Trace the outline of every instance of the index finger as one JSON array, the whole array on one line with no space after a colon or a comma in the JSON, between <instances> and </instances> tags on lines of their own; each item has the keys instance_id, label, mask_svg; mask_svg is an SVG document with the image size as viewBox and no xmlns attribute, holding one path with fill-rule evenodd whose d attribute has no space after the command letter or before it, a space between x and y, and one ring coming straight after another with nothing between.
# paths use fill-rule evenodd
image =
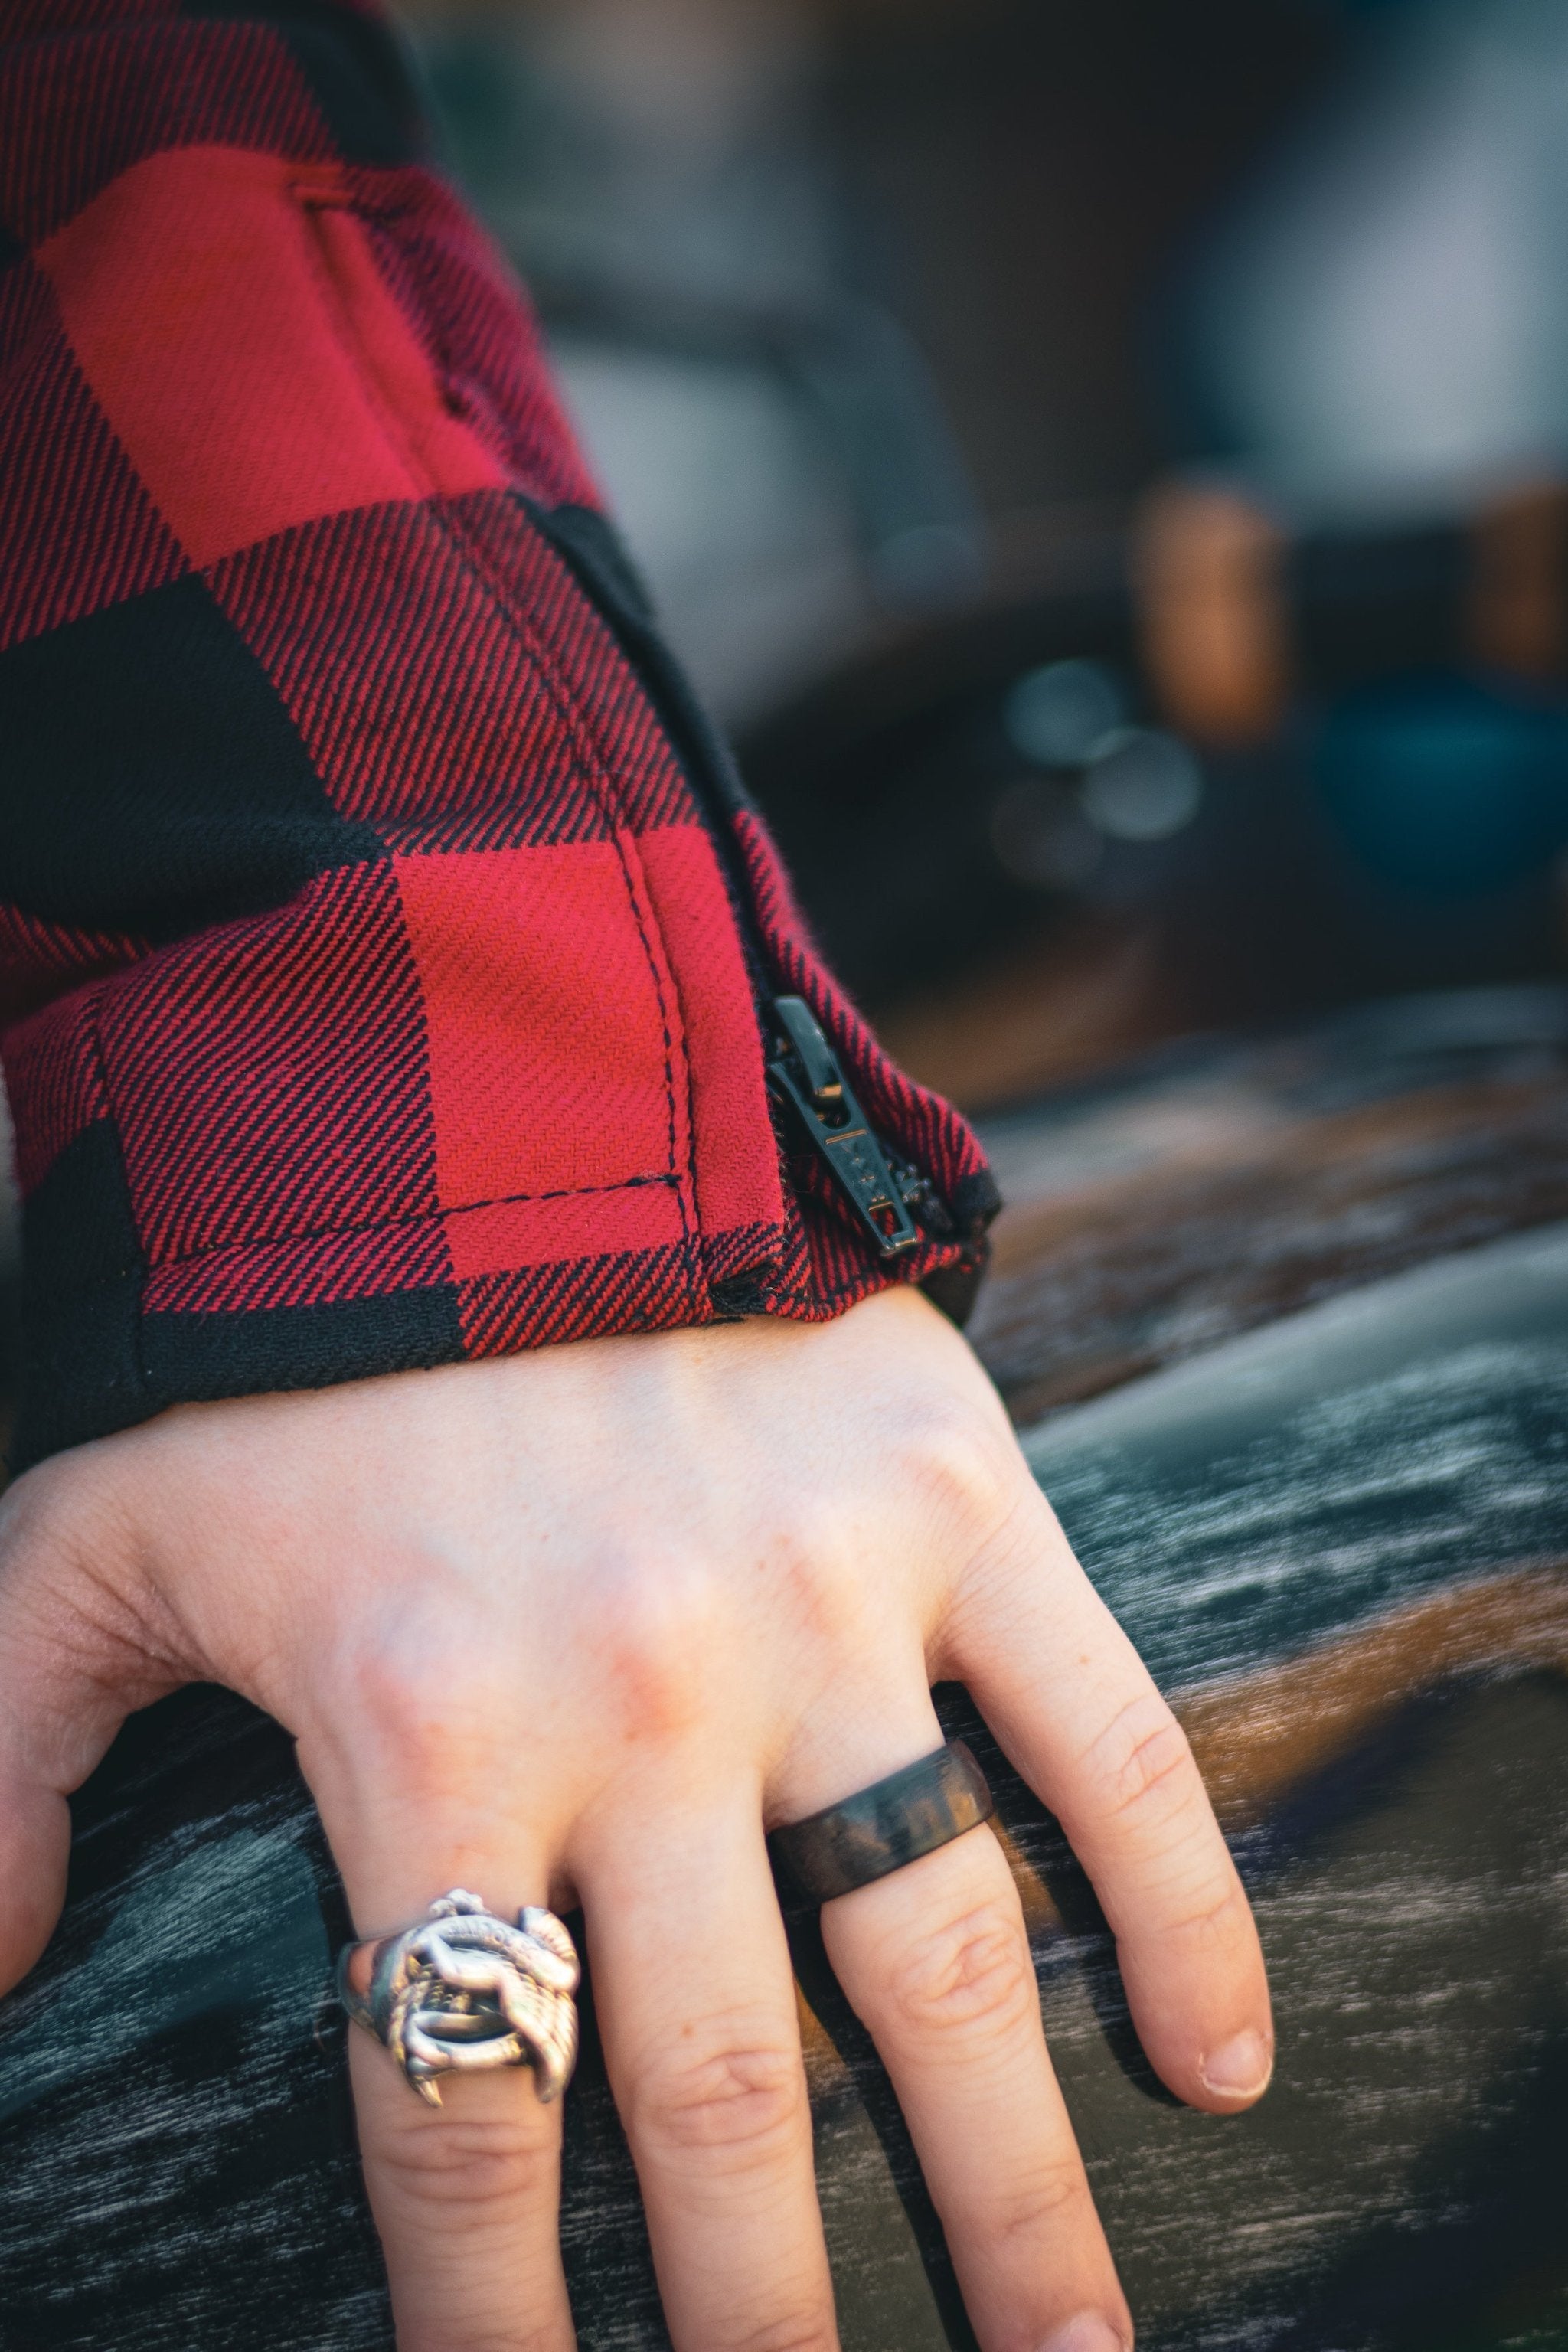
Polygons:
<instances>
[{"instance_id":1,"label":"index finger","mask_svg":"<svg viewBox=\"0 0 1568 2352\"><path fill-rule=\"evenodd\" d=\"M1032 1489L1016 1515L1005 1552L973 1570L952 1616L947 1653L1011 1759L1057 1817L1093 1883L1117 1942L1125 1990L1143 2049L1167 2085L1190 2105L1226 2113L1251 2104L1266 2090L1273 2064L1273 2033L1266 1971L1250 1908L1184 1733L1125 1634L1089 1583L1044 1498Z\"/></svg>"}]
</instances>

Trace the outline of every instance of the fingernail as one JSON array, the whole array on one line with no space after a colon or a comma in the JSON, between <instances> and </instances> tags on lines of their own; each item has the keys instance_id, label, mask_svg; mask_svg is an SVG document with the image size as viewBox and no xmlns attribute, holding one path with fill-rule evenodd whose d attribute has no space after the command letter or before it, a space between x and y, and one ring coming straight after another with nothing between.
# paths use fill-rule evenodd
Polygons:
<instances>
[{"instance_id":1,"label":"fingernail","mask_svg":"<svg viewBox=\"0 0 1568 2352\"><path fill-rule=\"evenodd\" d=\"M1262 2035L1250 2029L1236 2036L1201 2062L1199 2072L1204 2086L1217 2095L1233 2098L1256 2098L1266 2089L1273 2070L1273 2053Z\"/></svg>"},{"instance_id":2,"label":"fingernail","mask_svg":"<svg viewBox=\"0 0 1568 2352\"><path fill-rule=\"evenodd\" d=\"M1131 2352L1127 2337L1098 2313L1080 2313L1052 2335L1040 2348L1040 2352Z\"/></svg>"}]
</instances>

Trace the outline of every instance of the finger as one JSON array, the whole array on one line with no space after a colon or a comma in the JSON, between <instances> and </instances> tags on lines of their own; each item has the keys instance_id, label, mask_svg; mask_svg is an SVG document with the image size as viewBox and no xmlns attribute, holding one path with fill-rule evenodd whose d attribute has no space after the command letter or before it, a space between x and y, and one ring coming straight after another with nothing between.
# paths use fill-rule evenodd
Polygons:
<instances>
[{"instance_id":1,"label":"finger","mask_svg":"<svg viewBox=\"0 0 1568 2352\"><path fill-rule=\"evenodd\" d=\"M399 2352L568 2352L574 2339L558 2247L562 2105L541 2105L527 2070L512 2069L445 2083L439 2110L417 2098L390 2058L368 2035L355 2032L350 2056L367 2191L386 2261Z\"/></svg>"},{"instance_id":2,"label":"finger","mask_svg":"<svg viewBox=\"0 0 1568 2352\"><path fill-rule=\"evenodd\" d=\"M666 1791L634 1821L621 1814L603 1840L573 1860L589 1917L598 2014L613 2085L638 2171L668 2324L679 2352L725 2352L762 2345L789 2346L792 2352L831 2352L837 2342L829 2275L813 2175L809 2109L788 1951L763 1843L757 1791L740 1790L704 1808L683 1788Z\"/></svg>"},{"instance_id":3,"label":"finger","mask_svg":"<svg viewBox=\"0 0 1568 2352\"><path fill-rule=\"evenodd\" d=\"M0 1679L0 1884L5 1887L5 1902L0 1908L0 1994L9 1990L37 1963L55 1929L64 1903L71 1826L68 1804L63 1792L37 1771L31 1759L28 1732L13 1720L13 1695L6 1676Z\"/></svg>"},{"instance_id":4,"label":"finger","mask_svg":"<svg viewBox=\"0 0 1568 2352\"><path fill-rule=\"evenodd\" d=\"M558 2242L562 2105L541 2103L528 2068L442 2078L440 2107L428 2105L416 2094L391 2056L367 2032L353 2032L351 2066L367 2192L384 2247L400 2352L568 2352L574 2341ZM476 1814L425 1814L390 1797L373 1811L359 1801L323 1818L363 1933L395 1933L422 1916L430 1902L457 1885L471 1887L498 1916L514 1918L521 1906L548 1900L549 1874L542 1853L521 1832Z\"/></svg>"},{"instance_id":5,"label":"finger","mask_svg":"<svg viewBox=\"0 0 1568 2352\"><path fill-rule=\"evenodd\" d=\"M1017 1895L996 1839L982 1827L888 1877L826 1904L821 1919L826 1951L845 1991L872 2034L891 2077L943 2225L973 2326L983 2347L1059 2347L1061 2352L1115 2352L1131 2343L1131 2325L1044 2040L1036 1980Z\"/></svg>"},{"instance_id":6,"label":"finger","mask_svg":"<svg viewBox=\"0 0 1568 2352\"><path fill-rule=\"evenodd\" d=\"M1163 2079L1186 2102L1217 2112L1233 2112L1261 2096L1272 2071L1273 2036L1266 1971L1250 1909L1182 1729L1125 1635L1079 1567L1048 1507L1031 1493L1006 1559L985 1564L968 1586L950 1628L947 1653L1013 1761L1058 1818L1094 1885L1117 1941L1125 1989L1143 2047Z\"/></svg>"},{"instance_id":7,"label":"finger","mask_svg":"<svg viewBox=\"0 0 1568 2352\"><path fill-rule=\"evenodd\" d=\"M151 1656L132 1600L118 1588L127 1547L110 1513L90 1507L84 1480L37 1470L13 1486L0 1504L0 1992L8 1990L36 1963L52 1934L64 1902L71 1830L68 1798L100 1761L128 1713L166 1693L185 1677L167 1659Z\"/></svg>"}]
</instances>

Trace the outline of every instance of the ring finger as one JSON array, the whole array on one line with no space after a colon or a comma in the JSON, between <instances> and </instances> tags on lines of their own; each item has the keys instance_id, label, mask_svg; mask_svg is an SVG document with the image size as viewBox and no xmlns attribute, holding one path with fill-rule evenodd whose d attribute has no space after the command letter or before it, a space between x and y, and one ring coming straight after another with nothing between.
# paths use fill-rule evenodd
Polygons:
<instances>
[{"instance_id":1,"label":"ring finger","mask_svg":"<svg viewBox=\"0 0 1568 2352\"><path fill-rule=\"evenodd\" d=\"M366 2187L386 2258L400 2352L571 2352L574 2336L558 2246L562 2105L542 2103L525 2068L445 2077L438 2108L416 2097L388 2052L357 2029L350 2034L351 2070ZM374 1934L396 1931L418 1919L433 1897L463 1878L500 1916L514 1919L521 1905L547 1901L549 1874L541 1853L521 1851L505 1832L477 1848L471 1819L459 1825L402 1822L402 1835L384 1843L347 1837L339 1848L355 1921Z\"/></svg>"}]
</instances>

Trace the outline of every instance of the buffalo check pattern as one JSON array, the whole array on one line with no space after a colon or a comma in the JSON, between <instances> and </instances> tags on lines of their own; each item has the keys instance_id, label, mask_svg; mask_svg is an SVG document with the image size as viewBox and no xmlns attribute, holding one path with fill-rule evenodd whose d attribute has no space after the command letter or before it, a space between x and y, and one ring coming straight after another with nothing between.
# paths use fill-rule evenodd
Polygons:
<instances>
[{"instance_id":1,"label":"buffalo check pattern","mask_svg":"<svg viewBox=\"0 0 1568 2352\"><path fill-rule=\"evenodd\" d=\"M492 249L426 162L411 85L387 26L348 0L240 8L143 0L0 0L0 1031L26 1209L22 1463L190 1399L332 1381L582 1338L762 1312L819 1319L896 1276L955 1303L977 1270L994 1196L977 1145L952 1111L891 1067L815 958L762 824L654 631L552 393L529 310ZM917 1179L924 1241L889 1273L773 1118L763 1067L770 995L809 998L887 1143Z\"/></svg>"}]
</instances>

